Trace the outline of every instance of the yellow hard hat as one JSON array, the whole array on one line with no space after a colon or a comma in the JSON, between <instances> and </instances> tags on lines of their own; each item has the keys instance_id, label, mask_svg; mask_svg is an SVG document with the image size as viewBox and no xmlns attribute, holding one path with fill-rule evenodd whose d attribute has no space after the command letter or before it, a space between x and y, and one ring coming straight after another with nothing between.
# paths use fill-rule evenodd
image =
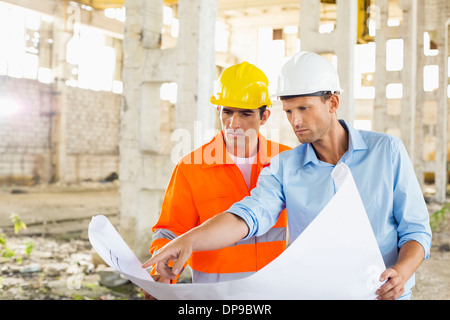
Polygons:
<instances>
[{"instance_id":1,"label":"yellow hard hat","mask_svg":"<svg viewBox=\"0 0 450 320\"><path fill-rule=\"evenodd\" d=\"M257 67L245 61L243 62L232 66L224 70L219 79L219 85L217 90L210 100L212 104L231 107L247 109L257 109L264 105L271 107L272 103L269 97L268 86L269 82L265 74Z\"/></svg>"}]
</instances>

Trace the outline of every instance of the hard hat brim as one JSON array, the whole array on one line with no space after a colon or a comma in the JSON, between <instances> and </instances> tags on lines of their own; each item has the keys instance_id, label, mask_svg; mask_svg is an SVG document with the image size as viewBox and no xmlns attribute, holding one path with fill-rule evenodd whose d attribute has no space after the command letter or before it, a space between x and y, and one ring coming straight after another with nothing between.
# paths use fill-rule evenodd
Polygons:
<instances>
[{"instance_id":1,"label":"hard hat brim","mask_svg":"<svg viewBox=\"0 0 450 320\"><path fill-rule=\"evenodd\" d=\"M322 96L329 92L330 92L333 94L340 94L344 91L341 89L339 90L332 91L334 90L319 91L308 93L304 93L300 94L296 93L280 93L275 96L280 100L282 98L288 99L287 98L305 97L310 96Z\"/></svg>"},{"instance_id":2,"label":"hard hat brim","mask_svg":"<svg viewBox=\"0 0 450 320\"><path fill-rule=\"evenodd\" d=\"M259 105L257 105L250 103L246 103L245 101L241 101L233 99L218 99L214 96L212 96L210 100L211 104L218 106L225 106L234 108L247 109L258 109L263 106L271 107L273 103L269 100L268 100L263 103Z\"/></svg>"}]
</instances>

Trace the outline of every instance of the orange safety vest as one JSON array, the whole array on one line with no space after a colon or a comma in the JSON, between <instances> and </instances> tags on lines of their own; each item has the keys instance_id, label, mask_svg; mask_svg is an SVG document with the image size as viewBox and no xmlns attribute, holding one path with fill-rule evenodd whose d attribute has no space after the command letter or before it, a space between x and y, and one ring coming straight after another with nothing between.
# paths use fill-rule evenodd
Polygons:
<instances>
[{"instance_id":1,"label":"orange safety vest","mask_svg":"<svg viewBox=\"0 0 450 320\"><path fill-rule=\"evenodd\" d=\"M210 142L195 150L183 158L175 167L165 194L159 219L152 230L154 234L150 250L152 254L173 239L197 226L219 213L224 212L234 204L250 194L248 187L239 169L229 156L221 132L214 137ZM286 247L286 235L287 217L284 209L276 224L264 235L237 242L235 245L219 250L198 252L194 252L188 262L193 272L193 282L214 282L238 279L249 275L262 268L278 256ZM255 187L260 173L264 166L268 165L271 158L283 151L291 149L290 147L270 141L259 135L258 154L252 167L250 184L251 189Z\"/></svg>"}]
</instances>

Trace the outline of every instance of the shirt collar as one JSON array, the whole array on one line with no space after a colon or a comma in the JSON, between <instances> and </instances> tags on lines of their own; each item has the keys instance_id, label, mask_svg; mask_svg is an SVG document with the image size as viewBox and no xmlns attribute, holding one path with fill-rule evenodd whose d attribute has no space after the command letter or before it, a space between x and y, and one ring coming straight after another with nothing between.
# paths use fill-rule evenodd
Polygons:
<instances>
[{"instance_id":1,"label":"shirt collar","mask_svg":"<svg viewBox=\"0 0 450 320\"><path fill-rule=\"evenodd\" d=\"M349 151L362 150L367 150L368 148L367 144L366 143L362 137L359 131L350 125L344 120L339 120L339 121L344 128L349 132Z\"/></svg>"},{"instance_id":2,"label":"shirt collar","mask_svg":"<svg viewBox=\"0 0 450 320\"><path fill-rule=\"evenodd\" d=\"M362 137L359 131L350 125L344 120L338 120L345 130L346 129L349 134L349 147L346 154L350 155L353 151L360 150L365 150L369 148L366 143ZM304 166L310 162L311 162L317 165L319 164L319 161L311 143L308 143L304 154L302 166Z\"/></svg>"}]
</instances>

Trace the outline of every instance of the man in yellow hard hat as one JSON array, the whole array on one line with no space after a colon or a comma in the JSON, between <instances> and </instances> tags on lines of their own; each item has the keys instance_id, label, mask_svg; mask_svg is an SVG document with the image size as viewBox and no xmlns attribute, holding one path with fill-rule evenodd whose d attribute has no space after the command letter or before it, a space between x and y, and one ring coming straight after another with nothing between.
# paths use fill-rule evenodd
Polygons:
<instances>
[{"instance_id":1,"label":"man in yellow hard hat","mask_svg":"<svg viewBox=\"0 0 450 320\"><path fill-rule=\"evenodd\" d=\"M154 235L150 250L153 255L172 240L204 222L213 216L226 210L234 203L249 195L251 190L255 187L260 172L276 154L291 148L265 139L259 132L260 127L269 119L271 102L268 91L268 79L262 71L247 61L230 67L221 74L217 91L211 98L211 103L217 106L221 123L222 130L209 142L182 158L175 167L165 194L159 219L153 229ZM229 247L211 252L194 252L188 262L192 270L193 283L206 283L233 280L248 276L265 266L282 252L286 246L286 215L283 211L274 226L263 235L240 241ZM169 283L169 279L165 279L153 269L152 274L157 281ZM152 298L147 293L146 298Z\"/></svg>"}]
</instances>

